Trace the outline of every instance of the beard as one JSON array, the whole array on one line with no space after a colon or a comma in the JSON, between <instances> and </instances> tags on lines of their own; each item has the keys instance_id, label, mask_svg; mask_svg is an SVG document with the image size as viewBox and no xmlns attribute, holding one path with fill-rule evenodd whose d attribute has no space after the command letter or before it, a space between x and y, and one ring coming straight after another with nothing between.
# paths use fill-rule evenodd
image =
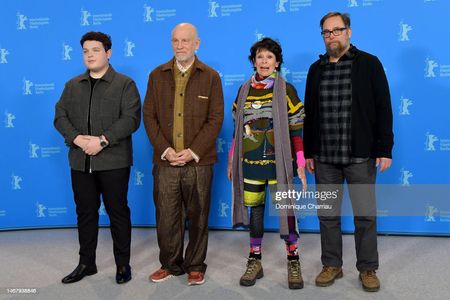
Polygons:
<instances>
[{"instance_id":1,"label":"beard","mask_svg":"<svg viewBox=\"0 0 450 300\"><path fill-rule=\"evenodd\" d=\"M344 46L341 42L337 41L334 41L334 42L327 44L326 45L326 50L327 54L331 57L337 58L341 56L346 50L348 45L346 45Z\"/></svg>"},{"instance_id":2,"label":"beard","mask_svg":"<svg viewBox=\"0 0 450 300\"><path fill-rule=\"evenodd\" d=\"M175 53L175 57L178 62L183 63L190 61L194 56L195 55L186 54L176 55Z\"/></svg>"}]
</instances>

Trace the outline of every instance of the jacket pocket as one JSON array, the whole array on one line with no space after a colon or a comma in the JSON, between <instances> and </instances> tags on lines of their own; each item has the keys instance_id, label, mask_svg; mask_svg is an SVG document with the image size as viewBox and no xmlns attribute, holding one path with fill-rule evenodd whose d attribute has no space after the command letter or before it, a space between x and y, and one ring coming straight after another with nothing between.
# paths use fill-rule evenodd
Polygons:
<instances>
[{"instance_id":1,"label":"jacket pocket","mask_svg":"<svg viewBox=\"0 0 450 300\"><path fill-rule=\"evenodd\" d=\"M193 100L193 114L195 117L202 118L206 118L208 113L209 107L209 97L204 94L198 94Z\"/></svg>"}]
</instances>

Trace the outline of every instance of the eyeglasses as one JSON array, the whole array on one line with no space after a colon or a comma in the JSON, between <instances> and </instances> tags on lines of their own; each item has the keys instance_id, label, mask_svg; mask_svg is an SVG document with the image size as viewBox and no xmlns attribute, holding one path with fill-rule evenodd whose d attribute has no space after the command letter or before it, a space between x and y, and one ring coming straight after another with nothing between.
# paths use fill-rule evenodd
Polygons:
<instances>
[{"instance_id":1,"label":"eyeglasses","mask_svg":"<svg viewBox=\"0 0 450 300\"><path fill-rule=\"evenodd\" d=\"M332 32L333 36L337 36L341 35L344 30L348 29L347 27L343 27L341 28L335 28L332 30L323 30L321 33L321 35L325 38L329 38L331 35Z\"/></svg>"}]
</instances>

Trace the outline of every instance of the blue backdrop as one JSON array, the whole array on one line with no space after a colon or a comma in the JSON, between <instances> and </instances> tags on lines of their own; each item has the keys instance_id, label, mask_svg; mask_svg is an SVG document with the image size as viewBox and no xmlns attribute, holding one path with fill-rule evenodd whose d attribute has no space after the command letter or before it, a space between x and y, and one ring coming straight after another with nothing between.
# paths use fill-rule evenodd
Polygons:
<instances>
[{"instance_id":1,"label":"blue backdrop","mask_svg":"<svg viewBox=\"0 0 450 300\"><path fill-rule=\"evenodd\" d=\"M379 196L379 232L388 233L450 235L450 193L448 187L450 180L450 133L448 126L450 75L449 42L446 23L450 9L450 1L438 0L263 0L235 0L199 1L163 0L102 1L98 0L54 1L49 0L33 1L2 1L0 12L0 109L4 121L1 126L0 185L0 229L70 226L77 225L66 150L62 138L53 127L54 106L67 80L84 71L79 39L87 31L102 31L112 35L113 51L111 62L117 70L130 76L137 82L142 98L145 94L148 74L155 67L171 58L170 31L179 22L191 22L198 27L201 42L198 57L220 73L224 88L226 107L223 129L217 142L219 161L215 168L210 224L211 228L231 228L231 202L230 185L226 177L226 162L232 128L231 106L240 84L250 76L252 68L247 59L250 46L264 35L277 39L282 43L285 63L281 72L297 89L303 99L307 69L324 49L319 26L320 17L332 10L350 12L352 19L353 35L352 42L361 49L377 55L383 63L390 84L394 117L395 145L393 167L378 177L378 182L387 186ZM152 191L152 150L142 125L134 137L134 165L130 182L129 201L134 225L155 225ZM316 216L305 213L299 218L302 231L317 231L318 224ZM268 215L265 222L268 229L277 229L277 219ZM353 230L351 217L345 217L343 230ZM100 212L102 224L109 224L103 205ZM427 193L437 190L442 191L433 197Z\"/></svg>"}]
</instances>

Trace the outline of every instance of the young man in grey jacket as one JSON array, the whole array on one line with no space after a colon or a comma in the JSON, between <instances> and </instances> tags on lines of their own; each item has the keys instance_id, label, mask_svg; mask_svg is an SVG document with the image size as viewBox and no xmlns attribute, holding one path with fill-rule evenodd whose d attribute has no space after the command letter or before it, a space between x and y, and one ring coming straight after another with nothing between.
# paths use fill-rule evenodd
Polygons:
<instances>
[{"instance_id":1,"label":"young man in grey jacket","mask_svg":"<svg viewBox=\"0 0 450 300\"><path fill-rule=\"evenodd\" d=\"M80 257L78 266L72 273L62 279L62 283L73 283L97 272L95 260L97 243L100 200L100 194L110 219L115 261L117 266L116 282L120 284L131 280L130 256L131 228L130 211L127 200L128 184L132 162L132 133L137 130L140 124L140 97L134 81L125 75L116 72L108 62L112 54L110 36L100 32L87 32L80 41L83 51L83 62L87 68L86 72L68 81L60 98L56 105L54 124L57 130L62 134L69 149L69 159L71 170L72 187L76 206L78 229L80 248L79 253Z\"/></svg>"}]
</instances>

